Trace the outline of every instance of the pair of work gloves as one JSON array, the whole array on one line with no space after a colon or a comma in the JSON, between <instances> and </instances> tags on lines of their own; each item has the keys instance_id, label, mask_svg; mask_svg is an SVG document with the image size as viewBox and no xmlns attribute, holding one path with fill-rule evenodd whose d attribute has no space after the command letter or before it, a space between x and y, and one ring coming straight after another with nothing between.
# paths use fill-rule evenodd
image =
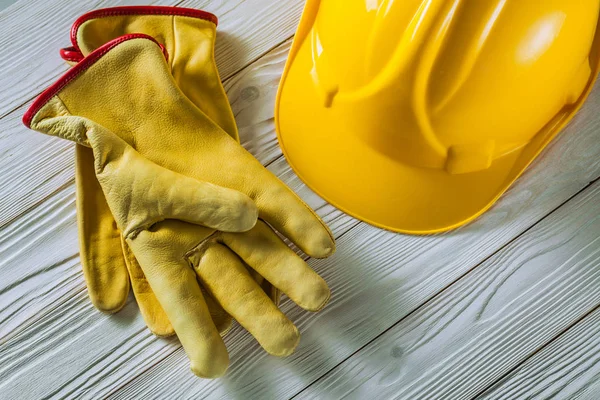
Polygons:
<instances>
[{"instance_id":1,"label":"pair of work gloves","mask_svg":"<svg viewBox=\"0 0 600 400\"><path fill-rule=\"evenodd\" d=\"M92 303L102 311L117 312L125 303L131 286L149 330L162 337L176 333L190 359L192 371L200 377L219 377L225 372L230 361L221 335L228 331L233 317L271 354L282 356L292 353L300 339L296 326L277 308L280 290L305 310L317 311L327 303L330 293L327 284L277 234L283 235L311 257L329 257L336 249L331 232L312 210L240 145L234 118L214 62L216 16L197 10L168 7L122 7L93 11L76 20L71 33L73 47L61 50L61 55L74 66L35 100L23 118L26 127L76 142L76 172L78 217L82 263Z\"/></svg>"}]
</instances>

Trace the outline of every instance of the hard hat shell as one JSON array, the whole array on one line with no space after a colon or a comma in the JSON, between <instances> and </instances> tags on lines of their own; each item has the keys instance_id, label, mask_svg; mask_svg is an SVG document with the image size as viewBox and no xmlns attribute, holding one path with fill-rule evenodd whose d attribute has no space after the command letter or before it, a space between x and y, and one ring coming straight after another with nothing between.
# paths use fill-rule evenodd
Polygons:
<instances>
[{"instance_id":1,"label":"hard hat shell","mask_svg":"<svg viewBox=\"0 0 600 400\"><path fill-rule=\"evenodd\" d=\"M600 36L598 32L599 4L597 0L362 0L308 0L279 86L275 114L279 142L290 165L303 181L326 200L349 214L377 226L399 232L425 234L452 229L472 220L488 209L575 114L589 93L598 74Z\"/></svg>"}]
</instances>

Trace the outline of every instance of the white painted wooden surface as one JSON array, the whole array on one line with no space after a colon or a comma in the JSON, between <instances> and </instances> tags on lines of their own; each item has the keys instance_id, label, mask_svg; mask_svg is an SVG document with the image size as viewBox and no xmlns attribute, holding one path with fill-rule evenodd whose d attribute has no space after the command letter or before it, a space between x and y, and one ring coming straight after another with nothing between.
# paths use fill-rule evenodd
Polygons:
<instances>
[{"instance_id":1,"label":"white painted wooden surface","mask_svg":"<svg viewBox=\"0 0 600 400\"><path fill-rule=\"evenodd\" d=\"M348 217L313 194L289 169L276 142L273 127L273 106L277 85L302 6L301 0L158 1L151 4L169 4L208 9L220 17L217 58L240 130L243 145L305 199L329 223L338 239L338 253L328 260L309 260L309 264L325 277L332 289L332 302L319 314L308 314L284 301L283 308L304 334L296 354L283 360L265 355L249 335L237 327L225 338L233 361L226 378L210 381L195 378L176 339L157 339L147 331L132 299L118 315L99 314L89 303L77 255L72 147L69 143L25 130L19 121L29 101L66 70L56 50L67 43L70 24L81 13L99 7L144 2L84 0L67 4L58 0L35 2L20 1L0 13L0 43L5 55L0 61L0 230L0 399L75 398L339 398L470 398L480 395L486 398L566 398L572 394L591 399L600 399L597 329L600 300L600 183L592 183L600 177L600 87L596 88L580 114L495 207L474 223L449 233L425 237L399 235L377 229Z\"/></svg>"},{"instance_id":2,"label":"white painted wooden surface","mask_svg":"<svg viewBox=\"0 0 600 400\"><path fill-rule=\"evenodd\" d=\"M542 397L547 398L565 398L597 400L600 392L600 309L596 308L585 318L547 346L542 349L482 395L482 399L502 399Z\"/></svg>"}]
</instances>

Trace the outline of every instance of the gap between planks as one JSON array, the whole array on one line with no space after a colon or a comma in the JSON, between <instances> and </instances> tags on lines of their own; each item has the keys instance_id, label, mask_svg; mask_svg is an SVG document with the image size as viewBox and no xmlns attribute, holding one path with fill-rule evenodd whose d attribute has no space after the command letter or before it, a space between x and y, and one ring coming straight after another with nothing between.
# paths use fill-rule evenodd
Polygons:
<instances>
[{"instance_id":1,"label":"gap between planks","mask_svg":"<svg viewBox=\"0 0 600 400\"><path fill-rule=\"evenodd\" d=\"M479 396L478 400L526 398L576 398L580 400L597 400L600 396L600 306L589 313L575 325L569 328L565 333L542 348Z\"/></svg>"},{"instance_id":2,"label":"gap between planks","mask_svg":"<svg viewBox=\"0 0 600 400\"><path fill-rule=\"evenodd\" d=\"M222 17L218 30L215 56L222 78L228 79L293 35L302 10L303 2L299 0L289 0L273 3L269 0L230 0L226 2L197 1L187 0L174 1L162 0L146 2L142 0L125 1L121 0L108 1L94 0L79 1L66 9L64 3L59 0L51 0L41 3L31 3L21 0L9 9L0 11L0 44L11 57L0 61L0 69L4 69L7 73L0 77L0 86L7 88L0 96L0 116L5 116L22 105L29 102L35 97L30 90L22 90L23 88L34 89L42 82L42 86L47 86L65 71L64 63L58 56L58 48L69 45L68 36L72 22L80 15L93 9L123 5L167 5L203 9ZM41 60L45 58L44 68L39 68L39 63L31 64L31 59ZM38 17L24 20L13 14L17 13L21 15L28 14ZM52 71L50 76L44 76L40 70ZM254 14L260 14L260 18L247 18ZM21 69L16 66L22 64Z\"/></svg>"},{"instance_id":3,"label":"gap between planks","mask_svg":"<svg viewBox=\"0 0 600 400\"><path fill-rule=\"evenodd\" d=\"M374 345L404 322L427 308L444 292L459 282L465 279L477 269L483 265L533 230L562 208L566 206L576 198L585 192L592 189L597 182L599 182L600 177L591 182L586 186L549 212L534 224L516 236L485 258L480 262L462 275L425 301L419 306L378 335L341 361L317 379L308 384L303 390L295 394L291 399L302 398L303 394L324 379L339 367L358 356L366 349ZM543 349L551 344L597 309L600 305L594 308L573 322L559 333L523 360L512 369L508 371L496 380L480 391L474 398L478 397L516 370L520 368L521 364L525 363Z\"/></svg>"},{"instance_id":4,"label":"gap between planks","mask_svg":"<svg viewBox=\"0 0 600 400\"><path fill-rule=\"evenodd\" d=\"M280 159L281 157L281 155L279 155L277 159L270 162L268 163L271 164L272 162L276 162L275 161Z\"/></svg>"},{"instance_id":5,"label":"gap between planks","mask_svg":"<svg viewBox=\"0 0 600 400\"><path fill-rule=\"evenodd\" d=\"M383 396L406 398L470 398L488 388L525 361L541 347L561 336L567 329L583 319L600 304L600 295L596 287L600 284L600 201L600 181L596 181L523 235L424 306L357 356L302 393L302 398L315 398L320 396L360 398L368 393L378 392Z\"/></svg>"},{"instance_id":6,"label":"gap between planks","mask_svg":"<svg viewBox=\"0 0 600 400\"><path fill-rule=\"evenodd\" d=\"M523 177L517 182L516 186L511 189L511 193L512 192L516 191L519 186L524 185L523 181L527 179L531 179L531 174L535 173L533 171L537 169L537 173L540 174L540 170L543 170L544 167L537 165L544 156L545 158L547 153L547 150L534 164L529 170L524 177ZM545 214L540 214L540 218L544 218L547 216L554 210L562 204L563 203L559 203L554 206L556 208L548 210ZM441 293L441 291L446 289L452 285L450 285L443 288L442 288L437 292L433 292L433 294L430 298L440 293ZM493 210L490 210L490 215L486 215L481 219L486 219L491 218L490 216L493 212ZM592 180L597 178L599 174L595 173L589 178ZM507 193L500 202L505 201L507 196L511 195ZM555 163L558 159L558 157L556 156L547 156L551 158L554 157ZM584 187L589 184L589 181L585 181L583 185L583 187ZM325 372L319 372L318 376L322 376L323 373L327 373L327 371L323 371ZM571 125L570 130L573 131L577 129ZM581 188L580 187L578 190L573 193L577 193L581 192ZM293 392L287 393L288 392L285 393L289 396L294 394ZM556 144L556 140L554 144L553 142L553 146L561 146L558 144ZM571 198L574 194L572 193L566 198ZM497 205L494 209L494 210L498 211L497 208L501 206ZM120 388L121 388L127 385L121 385ZM469 227L466 227L466 230L469 230ZM588 104L588 107L592 107L592 106ZM548 178L549 182L552 178ZM548 166L546 163L546 168L548 168ZM581 115L579 118L583 118ZM527 175L529 175L529 178L527 178ZM456 283L456 280L452 281ZM253 68L249 68L247 69L251 69ZM359 226L363 226L362 224ZM212 386L214 385L210 385L208 386ZM589 166L592 168L594 167ZM547 163L547 161L544 162ZM597 88L596 91L598 90ZM598 96L597 94L596 97ZM597 105L597 100L596 103ZM593 111L588 111L591 112ZM505 246L504 244L503 247Z\"/></svg>"}]
</instances>

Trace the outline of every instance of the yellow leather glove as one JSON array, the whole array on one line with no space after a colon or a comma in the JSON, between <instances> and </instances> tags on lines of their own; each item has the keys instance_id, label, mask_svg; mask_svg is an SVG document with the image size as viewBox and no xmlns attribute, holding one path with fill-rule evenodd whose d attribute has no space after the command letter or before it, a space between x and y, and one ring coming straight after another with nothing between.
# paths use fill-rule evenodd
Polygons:
<instances>
[{"instance_id":1,"label":"yellow leather glove","mask_svg":"<svg viewBox=\"0 0 600 400\"><path fill-rule=\"evenodd\" d=\"M325 281L318 275L277 236L271 226L312 257L327 257L336 250L333 237L321 220L291 191L192 103L177 87L161 49L153 39L145 35L127 35L103 45L80 62L36 100L24 117L24 124L38 131L76 141L93 149L96 173L112 213L189 357L193 372L202 377L219 377L227 368L228 356L223 342L209 315L196 279L228 313L253 335L267 352L282 356L292 353L300 339L295 326L273 303L245 269L243 261L306 310L321 310L331 295ZM152 185L147 189L135 179L138 173L150 180L159 173L150 171L149 162L203 182L208 182L244 193L252 199L258 208L259 220L251 230L243 233L226 232L192 224L169 202L158 202L161 214L174 216L148 225L138 214L155 216L144 206L139 210L130 199L162 193ZM130 182L112 178L124 169L135 171ZM211 195L204 195L209 198L200 208L216 202Z\"/></svg>"},{"instance_id":2,"label":"yellow leather glove","mask_svg":"<svg viewBox=\"0 0 600 400\"><path fill-rule=\"evenodd\" d=\"M72 47L61 50L61 56L72 65L78 62L87 54L111 40L128 33L142 33L150 35L163 45L170 56L168 62L172 74L183 93L203 112L234 139L239 141L236 124L226 95L220 81L213 54L217 19L214 15L203 11L185 8L154 6L127 6L95 10L81 16L73 25L71 32ZM173 329L137 261L122 238L94 173L92 149L82 145L76 145L76 179L79 233L81 260L90 298L97 308L106 312L117 312L126 303L130 285L146 323L152 332L160 336L173 335ZM209 309L219 332L224 333L231 326L231 317L214 302L210 300ZM257 272L249 270L255 279L275 303L279 303L279 292Z\"/></svg>"}]
</instances>

